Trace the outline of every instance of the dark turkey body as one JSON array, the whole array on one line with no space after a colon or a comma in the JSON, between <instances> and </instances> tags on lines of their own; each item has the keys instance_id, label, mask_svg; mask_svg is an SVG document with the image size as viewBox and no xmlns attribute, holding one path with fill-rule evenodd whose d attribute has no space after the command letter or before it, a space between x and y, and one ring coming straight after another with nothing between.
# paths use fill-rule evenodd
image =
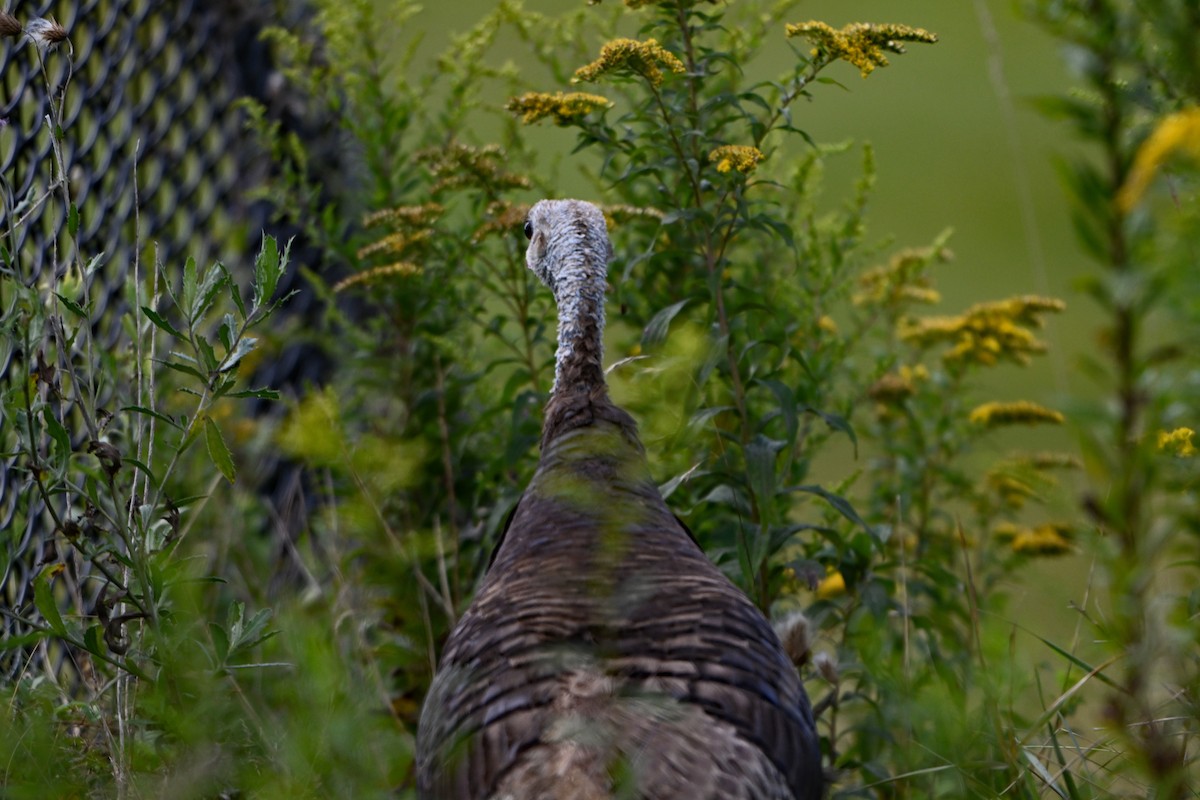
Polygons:
<instances>
[{"instance_id":1,"label":"dark turkey body","mask_svg":"<svg viewBox=\"0 0 1200 800\"><path fill-rule=\"evenodd\" d=\"M538 471L522 499L476 599L450 637L422 716L417 755L419 792L425 798L555 800L606 798L819 798L821 791L819 748L809 705L798 677L769 624L748 599L713 566L660 498L629 422L600 420L547 439Z\"/></svg>"}]
</instances>

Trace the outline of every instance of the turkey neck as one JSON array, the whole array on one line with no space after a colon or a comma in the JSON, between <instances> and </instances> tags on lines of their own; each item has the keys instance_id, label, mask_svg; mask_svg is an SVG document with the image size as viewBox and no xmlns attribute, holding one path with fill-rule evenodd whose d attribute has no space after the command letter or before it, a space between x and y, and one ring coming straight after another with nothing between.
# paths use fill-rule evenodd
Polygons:
<instances>
[{"instance_id":1,"label":"turkey neck","mask_svg":"<svg viewBox=\"0 0 1200 800\"><path fill-rule=\"evenodd\" d=\"M571 395L605 393L606 387L602 364L605 318L604 299L607 254L597 250L588 237L581 235L554 275L552 288L558 309L558 319L555 379L551 400L562 400Z\"/></svg>"}]
</instances>

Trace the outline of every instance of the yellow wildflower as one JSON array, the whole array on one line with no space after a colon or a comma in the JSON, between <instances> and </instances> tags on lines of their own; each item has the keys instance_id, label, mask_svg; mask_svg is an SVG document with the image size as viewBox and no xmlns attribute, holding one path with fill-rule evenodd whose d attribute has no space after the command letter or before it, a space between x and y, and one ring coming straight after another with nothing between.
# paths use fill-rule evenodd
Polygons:
<instances>
[{"instance_id":1,"label":"yellow wildflower","mask_svg":"<svg viewBox=\"0 0 1200 800\"><path fill-rule=\"evenodd\" d=\"M564 126L596 110L609 108L613 104L607 99L598 95L579 92L566 93L558 92L553 94L537 92L531 92L511 98L506 105L506 110L521 115L522 123L531 124L550 116L556 125Z\"/></svg>"},{"instance_id":2,"label":"yellow wildflower","mask_svg":"<svg viewBox=\"0 0 1200 800\"><path fill-rule=\"evenodd\" d=\"M1070 537L1071 527L1060 523L1045 523L1037 526L1017 528L1011 539L1011 547L1014 552L1029 555L1059 555L1070 551L1071 547Z\"/></svg>"},{"instance_id":3,"label":"yellow wildflower","mask_svg":"<svg viewBox=\"0 0 1200 800\"><path fill-rule=\"evenodd\" d=\"M1078 457L1070 454L1051 452L1043 452L1030 455L1027 460L1029 464L1037 470L1058 469L1082 469L1082 462Z\"/></svg>"},{"instance_id":4,"label":"yellow wildflower","mask_svg":"<svg viewBox=\"0 0 1200 800\"><path fill-rule=\"evenodd\" d=\"M928 380L930 376L929 370L922 364L918 364L914 366L904 365L899 366L899 375L905 380L910 382Z\"/></svg>"},{"instance_id":5,"label":"yellow wildflower","mask_svg":"<svg viewBox=\"0 0 1200 800\"><path fill-rule=\"evenodd\" d=\"M386 265L369 269L344 279L336 284L333 288L334 293L340 292L357 284L375 282L381 279L396 276L408 276L420 272L420 268L413 263L401 261Z\"/></svg>"},{"instance_id":6,"label":"yellow wildflower","mask_svg":"<svg viewBox=\"0 0 1200 800\"><path fill-rule=\"evenodd\" d=\"M972 423L991 428L1002 425L1047 423L1060 424L1066 420L1061 413L1029 401L1017 401L1015 402L990 402L980 405L970 412L969 418Z\"/></svg>"},{"instance_id":7,"label":"yellow wildflower","mask_svg":"<svg viewBox=\"0 0 1200 800\"><path fill-rule=\"evenodd\" d=\"M614 228L620 223L640 218L645 219L651 219L661 222L666 215L660 210L652 207L642 206L635 206L624 204L604 204L601 209L610 230Z\"/></svg>"},{"instance_id":8,"label":"yellow wildflower","mask_svg":"<svg viewBox=\"0 0 1200 800\"><path fill-rule=\"evenodd\" d=\"M985 487L996 495L1002 504L1014 508L1022 508L1028 500L1057 485L1058 480L1049 472L1060 469L1078 469L1083 465L1078 458L1069 454L1048 452L1033 454L1014 454L1000 461L988 470L984 478Z\"/></svg>"},{"instance_id":9,"label":"yellow wildflower","mask_svg":"<svg viewBox=\"0 0 1200 800\"><path fill-rule=\"evenodd\" d=\"M1066 308L1061 300L1036 296L1022 296L995 302L976 304L959 316L926 318L915 322L909 321L903 324L899 332L900 337L915 344L928 346L940 341L952 342L953 346L942 356L947 362L974 363L990 366L1005 358L1023 365L1029 363L1031 354L1043 353L1047 347L1025 326L1042 327L1041 314Z\"/></svg>"},{"instance_id":10,"label":"yellow wildflower","mask_svg":"<svg viewBox=\"0 0 1200 800\"><path fill-rule=\"evenodd\" d=\"M682 62L673 54L665 50L654 38L641 42L626 38L619 38L604 44L597 60L576 70L573 80L591 82L606 74L630 72L642 76L654 86L662 84L663 74L660 65L674 73L681 74L686 71Z\"/></svg>"},{"instance_id":11,"label":"yellow wildflower","mask_svg":"<svg viewBox=\"0 0 1200 800\"><path fill-rule=\"evenodd\" d=\"M504 170L506 156L502 148L494 145L475 147L455 142L444 147L429 149L417 154L418 160L426 164L438 181L432 188L433 193L464 186L478 186L487 187L491 193L507 189L523 189L531 187L530 181L526 177Z\"/></svg>"},{"instance_id":12,"label":"yellow wildflower","mask_svg":"<svg viewBox=\"0 0 1200 800\"><path fill-rule=\"evenodd\" d=\"M1192 442L1195 431L1186 427L1181 427L1169 432L1163 431L1158 432L1157 446L1161 450L1169 450L1177 457L1188 457L1195 456L1198 452L1197 448Z\"/></svg>"},{"instance_id":13,"label":"yellow wildflower","mask_svg":"<svg viewBox=\"0 0 1200 800\"><path fill-rule=\"evenodd\" d=\"M931 262L947 262L953 258L953 253L947 248L940 246L904 249L893 255L888 264L872 268L858 278L862 290L854 295L852 299L855 305L875 304L892 305L905 301L926 304L935 304L941 301L941 295L932 288L930 278L922 273Z\"/></svg>"},{"instance_id":14,"label":"yellow wildflower","mask_svg":"<svg viewBox=\"0 0 1200 800\"><path fill-rule=\"evenodd\" d=\"M485 221L476 230L472 236L472 241L480 242L492 235L506 236L520 229L528 214L530 208L530 204L513 203L506 201L494 201L488 205L485 214Z\"/></svg>"},{"instance_id":15,"label":"yellow wildflower","mask_svg":"<svg viewBox=\"0 0 1200 800\"><path fill-rule=\"evenodd\" d=\"M708 155L708 161L716 166L717 172L728 173L733 170L743 174L751 174L765 157L763 153L755 147L739 145L723 145L712 150Z\"/></svg>"},{"instance_id":16,"label":"yellow wildflower","mask_svg":"<svg viewBox=\"0 0 1200 800\"><path fill-rule=\"evenodd\" d=\"M1128 176L1117 197L1118 207L1127 212L1138 202L1166 160L1175 153L1181 151L1200 162L1200 108L1191 108L1166 116L1139 148Z\"/></svg>"},{"instance_id":17,"label":"yellow wildflower","mask_svg":"<svg viewBox=\"0 0 1200 800\"><path fill-rule=\"evenodd\" d=\"M1001 470L994 470L987 473L985 480L990 488L996 493L1003 504L1012 508L1018 509L1023 508L1028 499L1037 495L1036 489L1029 483L1016 476Z\"/></svg>"},{"instance_id":18,"label":"yellow wildflower","mask_svg":"<svg viewBox=\"0 0 1200 800\"><path fill-rule=\"evenodd\" d=\"M838 332L838 327L835 320L830 315L822 315L817 322L817 328L822 331L835 336Z\"/></svg>"},{"instance_id":19,"label":"yellow wildflower","mask_svg":"<svg viewBox=\"0 0 1200 800\"><path fill-rule=\"evenodd\" d=\"M844 577L840 571L833 570L820 581L816 589L816 596L820 599L828 599L845 593L846 589L846 585Z\"/></svg>"},{"instance_id":20,"label":"yellow wildflower","mask_svg":"<svg viewBox=\"0 0 1200 800\"><path fill-rule=\"evenodd\" d=\"M1012 522L1007 521L1003 521L994 525L992 531L993 536L1000 541L1011 542L1024 528Z\"/></svg>"},{"instance_id":21,"label":"yellow wildflower","mask_svg":"<svg viewBox=\"0 0 1200 800\"><path fill-rule=\"evenodd\" d=\"M790 38L802 35L814 45L813 55L826 62L840 59L848 62L859 68L864 79L877 67L889 65L885 50L899 55L905 52L902 42L908 41L913 42L934 43L938 40L936 35L920 28L896 24L853 23L837 30L825 23L817 21L786 25L786 35Z\"/></svg>"},{"instance_id":22,"label":"yellow wildflower","mask_svg":"<svg viewBox=\"0 0 1200 800\"><path fill-rule=\"evenodd\" d=\"M868 390L868 396L875 401L886 404L898 404L912 395L915 390L911 380L896 372L890 372L885 374L874 383Z\"/></svg>"},{"instance_id":23,"label":"yellow wildflower","mask_svg":"<svg viewBox=\"0 0 1200 800\"><path fill-rule=\"evenodd\" d=\"M437 203L432 202L414 206L403 206L385 209L365 215L363 219L363 225L368 228L386 224L399 228L426 228L444 212L444 207Z\"/></svg>"},{"instance_id":24,"label":"yellow wildflower","mask_svg":"<svg viewBox=\"0 0 1200 800\"><path fill-rule=\"evenodd\" d=\"M374 255L382 254L397 255L415 244L427 241L432 236L432 231L428 229L411 233L397 232L388 235L359 249L356 256L361 260L366 259Z\"/></svg>"}]
</instances>

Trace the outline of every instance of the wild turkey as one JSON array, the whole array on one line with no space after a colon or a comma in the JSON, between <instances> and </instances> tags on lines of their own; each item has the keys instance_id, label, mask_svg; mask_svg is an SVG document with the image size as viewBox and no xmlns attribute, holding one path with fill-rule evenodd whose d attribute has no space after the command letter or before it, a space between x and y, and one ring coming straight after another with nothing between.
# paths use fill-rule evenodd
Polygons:
<instances>
[{"instance_id":1,"label":"wild turkey","mask_svg":"<svg viewBox=\"0 0 1200 800\"><path fill-rule=\"evenodd\" d=\"M667 507L650 476L633 419L609 399L602 366L605 276L612 249L601 212L590 203L565 200L537 202L525 222L528 267L554 292L559 311L555 382L545 415L539 467L510 520L476 598L450 636L422 713L417 740L418 794L440 800L591 800L600 798L788 800L818 798L822 793L819 747L811 709L795 669L765 617L705 556L684 526Z\"/></svg>"}]
</instances>

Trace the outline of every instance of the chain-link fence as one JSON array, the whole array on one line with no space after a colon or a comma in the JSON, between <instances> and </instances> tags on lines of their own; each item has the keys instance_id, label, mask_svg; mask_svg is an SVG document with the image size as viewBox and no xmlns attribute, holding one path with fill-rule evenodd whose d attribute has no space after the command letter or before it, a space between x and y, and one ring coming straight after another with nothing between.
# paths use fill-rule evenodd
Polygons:
<instances>
[{"instance_id":1,"label":"chain-link fence","mask_svg":"<svg viewBox=\"0 0 1200 800\"><path fill-rule=\"evenodd\" d=\"M32 203L51 179L52 143L46 130L48 103L65 99L62 128L71 195L79 211L78 243L88 257L101 253L92 310L98 342L113 342L119 335L117 315L104 312L121 300L139 246L144 265L156 258L169 265L193 255L199 263L219 258L232 266L248 262L246 250L257 248L259 231L272 229L269 205L251 200L251 191L271 169L265 155L247 130L236 100L245 95L279 108L279 81L271 70L269 53L259 34L271 8L261 0L40 0L16 4L7 11L23 23L36 18L54 19L67 31L69 42L42 56L27 36L0 41L0 171L7 188L0 225L15 229L22 263L46 280L67 269L73 257L64 208L55 202ZM1 602L7 611L31 607L34 575L53 555L55 532L40 513L21 504L29 497L28 476L8 457L0 456L0 557L5 561ZM11 342L0 348L0 391L24 381L35 367L34 356ZM312 379L321 362L285 348L264 380L278 385L292 378ZM28 668L30 654L13 647L0 647L0 673ZM267 476L268 492L295 492L295 473ZM21 632L14 614L1 614L5 640ZM70 575L70 564L61 583L82 587L82 575ZM15 421L0 415L0 439ZM292 314L306 312L306 302L292 303ZM275 228L284 238L292 232Z\"/></svg>"}]
</instances>

